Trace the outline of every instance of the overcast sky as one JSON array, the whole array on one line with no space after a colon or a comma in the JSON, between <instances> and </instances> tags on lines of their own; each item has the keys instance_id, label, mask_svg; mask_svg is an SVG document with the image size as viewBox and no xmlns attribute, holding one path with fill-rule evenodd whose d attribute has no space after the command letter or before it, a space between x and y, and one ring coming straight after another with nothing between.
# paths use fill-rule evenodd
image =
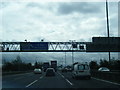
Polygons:
<instances>
[{"instance_id":1,"label":"overcast sky","mask_svg":"<svg viewBox=\"0 0 120 90\"><path fill-rule=\"evenodd\" d=\"M2 33L2 37L0 37L0 40L5 41L23 41L26 39L32 42L37 41L41 41L39 40L44 39L46 41L64 41L75 40L79 42L82 41L91 41L92 37L96 36L98 37L99 36L104 37L102 36L107 36L106 19L105 2L0 2L0 29L0 33ZM110 2L108 3L109 7L109 14L110 32L110 36L113 37L117 37L118 35L118 3L116 2ZM99 58L106 58L106 54L99 54L103 56L100 57L98 53ZM77 58L81 57L79 55L81 54L76 54L76 58ZM47 57L56 57L52 53L51 56L47 55L49 56ZM85 60L89 60L90 55L87 56L89 57ZM85 56L86 54L83 53ZM94 56L92 59L95 58ZM82 54L80 55L83 56Z\"/></svg>"},{"instance_id":2,"label":"overcast sky","mask_svg":"<svg viewBox=\"0 0 120 90\"><path fill-rule=\"evenodd\" d=\"M26 39L29 41L40 41L41 39L45 39L45 41L67 41L71 40L82 41L89 41L91 40L93 36L107 36L106 22L105 3L106 2L42 2L4 2L2 3L1 4L0 17L2 17L2 22L0 23L0 27L2 35L2 39L0 40L7 41L23 41ZM110 2L109 5L109 9L110 29L110 36L118 36L118 3L116 2Z\"/></svg>"}]
</instances>

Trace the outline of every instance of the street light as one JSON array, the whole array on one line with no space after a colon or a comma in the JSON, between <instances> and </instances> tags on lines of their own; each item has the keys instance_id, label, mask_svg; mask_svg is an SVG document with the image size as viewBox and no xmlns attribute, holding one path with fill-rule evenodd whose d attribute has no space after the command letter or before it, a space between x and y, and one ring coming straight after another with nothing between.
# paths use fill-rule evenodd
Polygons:
<instances>
[{"instance_id":1,"label":"street light","mask_svg":"<svg viewBox=\"0 0 120 90\"><path fill-rule=\"evenodd\" d=\"M75 41L76 40L70 40L68 41L72 42L72 64L74 64L74 56L73 49L73 45Z\"/></svg>"},{"instance_id":2,"label":"street light","mask_svg":"<svg viewBox=\"0 0 120 90\"><path fill-rule=\"evenodd\" d=\"M108 4L107 0L106 1L106 12L107 24L107 31L108 39L110 37L109 34L109 24L108 11ZM109 63L110 61L110 52L108 53L109 55Z\"/></svg>"},{"instance_id":3,"label":"street light","mask_svg":"<svg viewBox=\"0 0 120 90\"><path fill-rule=\"evenodd\" d=\"M27 42L27 39L23 40L26 42Z\"/></svg>"},{"instance_id":4,"label":"street light","mask_svg":"<svg viewBox=\"0 0 120 90\"><path fill-rule=\"evenodd\" d=\"M66 51L65 53L65 68L66 66Z\"/></svg>"}]
</instances>

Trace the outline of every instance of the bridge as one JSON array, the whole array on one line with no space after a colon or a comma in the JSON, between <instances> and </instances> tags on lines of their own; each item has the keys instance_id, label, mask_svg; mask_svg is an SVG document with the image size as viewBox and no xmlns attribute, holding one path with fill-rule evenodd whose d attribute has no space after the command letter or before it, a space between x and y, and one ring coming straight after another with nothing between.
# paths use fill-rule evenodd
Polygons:
<instances>
[{"instance_id":1,"label":"bridge","mask_svg":"<svg viewBox=\"0 0 120 90\"><path fill-rule=\"evenodd\" d=\"M86 44L90 44L92 42L2 42L0 43L1 51L4 52L74 52L72 51L77 52L86 52ZM39 47L36 49L31 47L31 48L28 46L33 45L35 46L36 43L36 45L38 44L42 45L42 48L39 48ZM20 47L24 45L25 46L25 45L29 47L28 49L23 49L24 47ZM44 44L44 48L43 46ZM49 46L46 46L47 45Z\"/></svg>"},{"instance_id":2,"label":"bridge","mask_svg":"<svg viewBox=\"0 0 120 90\"><path fill-rule=\"evenodd\" d=\"M0 52L120 52L120 37L93 37L92 40L92 42L0 42Z\"/></svg>"}]
</instances>

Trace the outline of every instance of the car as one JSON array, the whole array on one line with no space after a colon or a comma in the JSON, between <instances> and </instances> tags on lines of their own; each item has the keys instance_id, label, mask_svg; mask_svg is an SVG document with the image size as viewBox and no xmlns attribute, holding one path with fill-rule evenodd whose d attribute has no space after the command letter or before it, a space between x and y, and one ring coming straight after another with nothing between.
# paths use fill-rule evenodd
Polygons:
<instances>
[{"instance_id":1,"label":"car","mask_svg":"<svg viewBox=\"0 0 120 90\"><path fill-rule=\"evenodd\" d=\"M100 72L109 72L111 70L106 67L101 67L97 70Z\"/></svg>"},{"instance_id":2,"label":"car","mask_svg":"<svg viewBox=\"0 0 120 90\"><path fill-rule=\"evenodd\" d=\"M34 69L34 74L42 74L42 70L37 68Z\"/></svg>"},{"instance_id":3,"label":"car","mask_svg":"<svg viewBox=\"0 0 120 90\"><path fill-rule=\"evenodd\" d=\"M91 79L91 76L90 69L89 65L85 63L86 64L82 63L77 63L73 66L72 77L74 79L78 79L79 78L83 79L84 78Z\"/></svg>"},{"instance_id":4,"label":"car","mask_svg":"<svg viewBox=\"0 0 120 90\"><path fill-rule=\"evenodd\" d=\"M55 76L55 72L54 68L47 68L46 73L45 77L46 76Z\"/></svg>"},{"instance_id":5,"label":"car","mask_svg":"<svg viewBox=\"0 0 120 90\"><path fill-rule=\"evenodd\" d=\"M69 71L68 70L67 68L64 68L60 71L65 72Z\"/></svg>"}]
</instances>

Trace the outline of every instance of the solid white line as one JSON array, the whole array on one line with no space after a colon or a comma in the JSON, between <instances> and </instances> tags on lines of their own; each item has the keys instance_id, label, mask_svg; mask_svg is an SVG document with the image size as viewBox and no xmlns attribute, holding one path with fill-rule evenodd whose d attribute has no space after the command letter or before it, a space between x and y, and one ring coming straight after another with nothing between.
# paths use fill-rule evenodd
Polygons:
<instances>
[{"instance_id":1,"label":"solid white line","mask_svg":"<svg viewBox=\"0 0 120 90\"><path fill-rule=\"evenodd\" d=\"M71 85L73 85L68 79L64 79Z\"/></svg>"},{"instance_id":2,"label":"solid white line","mask_svg":"<svg viewBox=\"0 0 120 90\"><path fill-rule=\"evenodd\" d=\"M112 82L105 80L92 77L93 79L105 82L117 85L120 85L120 84L113 82Z\"/></svg>"},{"instance_id":3,"label":"solid white line","mask_svg":"<svg viewBox=\"0 0 120 90\"><path fill-rule=\"evenodd\" d=\"M33 84L39 80L36 80L26 86L27 87L31 86Z\"/></svg>"}]
</instances>

